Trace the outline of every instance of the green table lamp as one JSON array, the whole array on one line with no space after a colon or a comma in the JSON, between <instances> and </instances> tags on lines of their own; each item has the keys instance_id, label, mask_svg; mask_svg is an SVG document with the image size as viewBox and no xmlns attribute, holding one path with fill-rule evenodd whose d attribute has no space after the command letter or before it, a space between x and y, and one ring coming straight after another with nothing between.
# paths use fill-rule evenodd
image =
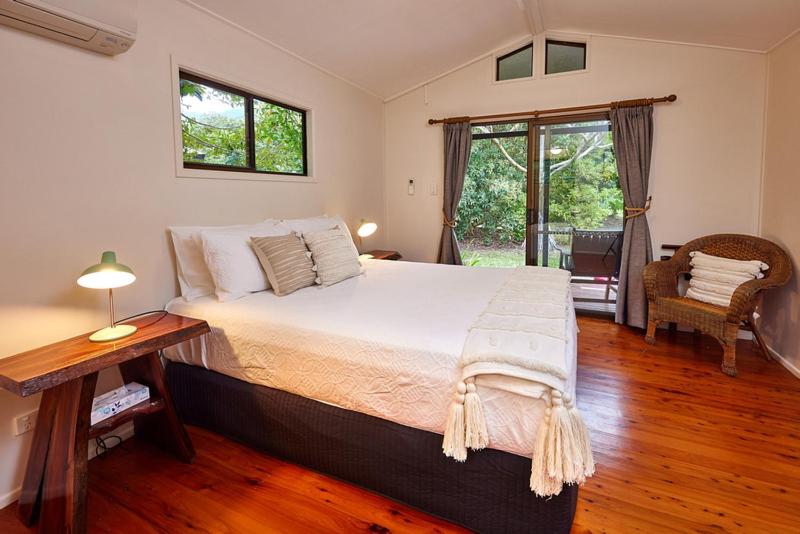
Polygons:
<instances>
[{"instance_id":1,"label":"green table lamp","mask_svg":"<svg viewBox=\"0 0 800 534\"><path fill-rule=\"evenodd\" d=\"M113 289L125 286L134 282L136 278L132 271L128 266L117 263L115 251L106 251L102 253L101 262L86 269L77 280L78 285L88 288L97 289L108 289L110 322L110 326L93 333L89 338L91 342L104 342L111 341L126 337L136 332L137 328L131 325L116 324L113 300Z\"/></svg>"}]
</instances>

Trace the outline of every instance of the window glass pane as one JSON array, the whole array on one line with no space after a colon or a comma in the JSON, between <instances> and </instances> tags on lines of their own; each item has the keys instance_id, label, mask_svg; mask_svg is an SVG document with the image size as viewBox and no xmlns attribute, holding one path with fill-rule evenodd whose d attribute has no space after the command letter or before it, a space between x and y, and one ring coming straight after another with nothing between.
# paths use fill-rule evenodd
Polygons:
<instances>
[{"instance_id":1,"label":"window glass pane","mask_svg":"<svg viewBox=\"0 0 800 534\"><path fill-rule=\"evenodd\" d=\"M530 77L532 76L532 61L533 47L532 44L510 53L497 59L497 80L499 81Z\"/></svg>"},{"instance_id":2,"label":"window glass pane","mask_svg":"<svg viewBox=\"0 0 800 534\"><path fill-rule=\"evenodd\" d=\"M245 100L242 96L213 88L203 84L182 78L180 82L181 120L183 143L183 162L223 165L241 167L247 167L245 105Z\"/></svg>"},{"instance_id":3,"label":"window glass pane","mask_svg":"<svg viewBox=\"0 0 800 534\"><path fill-rule=\"evenodd\" d=\"M305 113L256 99L253 99L255 135L256 169L260 171L297 174L304 174L304 127Z\"/></svg>"},{"instance_id":4,"label":"window glass pane","mask_svg":"<svg viewBox=\"0 0 800 534\"><path fill-rule=\"evenodd\" d=\"M580 70L585 69L585 57L586 47L585 43L570 43L558 41L552 41L548 40L546 44L546 74L550 74Z\"/></svg>"},{"instance_id":5,"label":"window glass pane","mask_svg":"<svg viewBox=\"0 0 800 534\"><path fill-rule=\"evenodd\" d=\"M479 125L473 128L473 135L489 135L489 137L473 137L472 147L461 198L457 212L458 223L455 228L463 263L470 266L515 267L525 265L525 254L528 146L527 123ZM492 134L511 131L512 127L522 127L518 136L502 137Z\"/></svg>"},{"instance_id":6,"label":"window glass pane","mask_svg":"<svg viewBox=\"0 0 800 534\"><path fill-rule=\"evenodd\" d=\"M537 128L539 150L537 184L537 224L533 227L536 264L565 269L572 273L572 287L576 308L604 312L614 312L619 274L624 218L624 200L619 184L609 120L542 125Z\"/></svg>"}]
</instances>

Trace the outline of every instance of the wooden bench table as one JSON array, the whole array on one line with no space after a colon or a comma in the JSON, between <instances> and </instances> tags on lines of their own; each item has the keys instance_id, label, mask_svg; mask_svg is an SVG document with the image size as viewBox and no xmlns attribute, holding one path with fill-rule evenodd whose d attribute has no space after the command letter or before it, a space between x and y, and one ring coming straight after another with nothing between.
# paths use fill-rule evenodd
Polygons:
<instances>
[{"instance_id":1,"label":"wooden bench table","mask_svg":"<svg viewBox=\"0 0 800 534\"><path fill-rule=\"evenodd\" d=\"M192 444L174 409L171 397L166 387L159 355L160 350L211 331L205 321L165 313L146 316L127 323L138 327L138 331L129 337L105 343L90 342L87 334L22 353L0 360L0 387L23 397L43 391L18 507L18 516L28 527L39 521L39 532L86 532L86 509L88 440L133 419L136 434L153 440L172 451L183 461L192 462L195 454ZM90 413L99 371L119 364L124 383L137 382L149 387L151 398L90 427Z\"/></svg>"}]
</instances>

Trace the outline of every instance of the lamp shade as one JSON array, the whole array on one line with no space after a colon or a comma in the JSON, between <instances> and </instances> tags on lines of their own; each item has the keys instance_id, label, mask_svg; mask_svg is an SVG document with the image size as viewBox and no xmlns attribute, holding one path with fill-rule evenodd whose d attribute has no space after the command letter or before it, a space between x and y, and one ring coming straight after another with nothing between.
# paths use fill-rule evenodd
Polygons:
<instances>
[{"instance_id":1,"label":"lamp shade","mask_svg":"<svg viewBox=\"0 0 800 534\"><path fill-rule=\"evenodd\" d=\"M373 222L368 221L364 219L362 219L358 228L357 233L359 237L367 237L373 234L377 229L377 224Z\"/></svg>"},{"instance_id":2,"label":"lamp shade","mask_svg":"<svg viewBox=\"0 0 800 534\"><path fill-rule=\"evenodd\" d=\"M99 289L111 289L125 286L134 282L136 278L132 271L128 266L117 263L115 251L106 251L102 253L101 262L86 269L77 280L78 285L88 288Z\"/></svg>"}]
</instances>

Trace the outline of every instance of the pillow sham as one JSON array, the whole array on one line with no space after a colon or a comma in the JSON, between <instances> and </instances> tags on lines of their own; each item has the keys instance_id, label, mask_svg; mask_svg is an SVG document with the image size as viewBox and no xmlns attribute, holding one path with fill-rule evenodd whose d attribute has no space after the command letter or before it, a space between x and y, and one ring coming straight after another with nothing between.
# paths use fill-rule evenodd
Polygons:
<instances>
[{"instance_id":1,"label":"pillow sham","mask_svg":"<svg viewBox=\"0 0 800 534\"><path fill-rule=\"evenodd\" d=\"M352 241L345 233L344 229L337 227L333 229L302 234L305 242L312 255L312 258L317 269L317 277L316 282L324 286L329 286L349 278L359 275L361 271L361 266L358 260L358 253L351 247Z\"/></svg>"},{"instance_id":2,"label":"pillow sham","mask_svg":"<svg viewBox=\"0 0 800 534\"><path fill-rule=\"evenodd\" d=\"M328 230L338 227L342 229L343 234L346 238L354 252L358 255L358 250L353 240L349 229L341 217L337 216L317 216L317 217L290 219L285 219L281 221L293 230L303 235L307 233Z\"/></svg>"},{"instance_id":3,"label":"pillow sham","mask_svg":"<svg viewBox=\"0 0 800 534\"><path fill-rule=\"evenodd\" d=\"M252 246L276 295L281 296L287 295L299 289L313 285L317 276L314 267L310 252L307 248L301 236L296 231L284 236L256 237L251 237Z\"/></svg>"},{"instance_id":4,"label":"pillow sham","mask_svg":"<svg viewBox=\"0 0 800 534\"><path fill-rule=\"evenodd\" d=\"M250 293L269 289L269 282L253 249L250 240L250 235L269 236L287 235L291 232L286 226L278 223L224 232L220 231L208 231L200 232L204 258L214 284L216 297L223 302L238 299Z\"/></svg>"},{"instance_id":5,"label":"pillow sham","mask_svg":"<svg viewBox=\"0 0 800 534\"><path fill-rule=\"evenodd\" d=\"M176 259L176 270L182 297L187 301L191 301L203 296L214 294L215 290L214 283L205 261L200 234L205 231L218 231L227 232L250 228L271 227L279 222L273 219L267 219L259 223L225 226L173 226L168 228L172 238Z\"/></svg>"}]
</instances>

